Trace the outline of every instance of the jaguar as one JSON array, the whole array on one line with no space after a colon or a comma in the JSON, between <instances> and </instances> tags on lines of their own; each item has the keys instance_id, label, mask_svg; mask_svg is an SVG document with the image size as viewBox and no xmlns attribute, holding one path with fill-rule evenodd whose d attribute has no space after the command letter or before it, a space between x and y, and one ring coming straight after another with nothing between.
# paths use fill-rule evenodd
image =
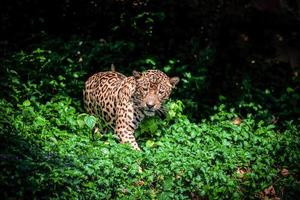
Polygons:
<instances>
[{"instance_id":1,"label":"jaguar","mask_svg":"<svg viewBox=\"0 0 300 200\"><path fill-rule=\"evenodd\" d=\"M133 71L132 76L125 77L127 76L115 71L112 67L112 71L99 72L89 77L85 84L85 88L83 92L84 106L87 112L92 115L97 116L104 121L106 125L112 128L120 140L121 143L129 143L135 150L141 150L134 135L135 130L137 129L140 123L144 118L153 116L161 110L163 104L169 97L172 91L178 83L180 79L177 77L169 77L163 72L159 70L148 70L143 72Z\"/></svg>"}]
</instances>

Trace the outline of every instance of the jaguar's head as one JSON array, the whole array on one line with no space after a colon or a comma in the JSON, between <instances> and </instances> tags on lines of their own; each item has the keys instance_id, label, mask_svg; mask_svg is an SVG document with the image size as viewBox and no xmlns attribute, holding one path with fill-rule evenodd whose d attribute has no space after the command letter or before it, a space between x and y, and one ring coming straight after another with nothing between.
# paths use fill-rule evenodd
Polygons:
<instances>
[{"instance_id":1,"label":"jaguar's head","mask_svg":"<svg viewBox=\"0 0 300 200\"><path fill-rule=\"evenodd\" d=\"M155 112L161 109L161 105L168 99L170 95L172 90L176 85L179 81L179 77L174 77L170 78L164 73L158 70L148 70L142 73L134 70L133 75L136 81L136 91L134 97L133 97L135 102L143 111L145 115L150 116L155 115Z\"/></svg>"}]
</instances>

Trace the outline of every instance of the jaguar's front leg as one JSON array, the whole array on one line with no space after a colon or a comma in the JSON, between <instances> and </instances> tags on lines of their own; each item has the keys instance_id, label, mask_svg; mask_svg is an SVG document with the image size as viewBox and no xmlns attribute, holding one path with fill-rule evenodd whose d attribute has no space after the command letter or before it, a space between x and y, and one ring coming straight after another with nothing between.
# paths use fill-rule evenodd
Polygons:
<instances>
[{"instance_id":1,"label":"jaguar's front leg","mask_svg":"<svg viewBox=\"0 0 300 200\"><path fill-rule=\"evenodd\" d=\"M125 107L117 109L117 115L115 131L121 141L121 143L129 143L134 149L139 150L141 150L140 149L136 140L134 136L134 132L138 125L139 124L135 121L134 110L133 112L133 108L130 104L128 105L122 105Z\"/></svg>"}]
</instances>

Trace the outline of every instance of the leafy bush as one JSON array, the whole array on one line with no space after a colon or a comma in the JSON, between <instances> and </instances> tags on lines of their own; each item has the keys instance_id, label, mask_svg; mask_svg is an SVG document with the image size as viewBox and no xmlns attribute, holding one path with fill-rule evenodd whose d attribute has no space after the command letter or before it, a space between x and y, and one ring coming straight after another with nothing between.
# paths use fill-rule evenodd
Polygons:
<instances>
[{"instance_id":1,"label":"leafy bush","mask_svg":"<svg viewBox=\"0 0 300 200\"><path fill-rule=\"evenodd\" d=\"M216 113L208 120L204 120L198 124L190 122L186 116L182 114L183 106L180 101L168 103L169 111L164 121L157 118L146 120L138 131L139 137L138 141L144 150L140 152L132 150L128 145L119 144L115 136L110 132L93 140L90 129L87 125L86 114L79 113L76 108L72 106L72 101L69 97L57 96L46 103L26 100L15 107L5 100L1 100L1 130L1 148L5 150L1 152L1 194L6 198L12 197L19 198L57 198L61 199L80 198L91 198L176 199L201 198L217 199L221 197L227 199L258 198L262 190L270 186L274 186L277 194L286 197L295 197L299 183L297 176L300 170L298 166L300 159L297 127L290 123L288 129L283 132L276 131L275 127L262 121L257 123L251 114L237 123L232 119L237 119L238 115L232 110L228 112L224 106L216 107ZM280 174L283 169L288 170L289 174L284 176ZM279 193L283 189L290 192Z\"/></svg>"},{"instance_id":2,"label":"leafy bush","mask_svg":"<svg viewBox=\"0 0 300 200\"><path fill-rule=\"evenodd\" d=\"M296 198L300 188L299 175L300 148L299 139L299 124L296 117L291 121L287 121L291 116L297 116L298 110L290 105L297 105L299 97L296 90L290 87L278 98L273 97L268 91L255 90L246 80L243 85L244 94L237 103L229 103L225 96L219 96L219 101L236 107L229 109L223 104L216 106L211 114L200 122L192 122L190 116L200 116L197 99L200 94L196 92L205 88L206 72L205 67L200 67L198 73L192 75L188 67L175 59L169 59L162 69L169 74L176 73L182 74L182 84L175 95L184 101L171 101L167 104L168 110L164 120L158 117L146 119L135 133L143 151L134 151L127 145L119 144L118 140L111 130L94 135L92 130L95 125L102 126L96 118L83 112L80 98L85 76L93 71L89 66L93 63L104 64L108 68L114 58L110 57L113 52L120 56L119 61L126 58L120 55L125 51L129 52L136 47L124 42L106 43L75 41L68 43L60 49L55 48L61 43L59 41L44 49L38 48L32 51L18 53L3 62L6 72L1 83L3 97L0 101L1 151L0 155L1 177L1 194L5 198L46 198L65 199L82 198L103 199L107 198L140 199L220 199L238 199L247 198L251 199L280 197L288 199ZM128 65L132 68L139 66L138 69L159 68L161 64L156 57L147 56L133 61ZM257 105L257 98L266 99L279 108L280 116L288 116L278 124L269 107ZM199 57L199 67L206 64ZM207 49L205 57L214 53ZM183 113L186 106L188 115ZM94 59L101 54L101 59Z\"/></svg>"}]
</instances>

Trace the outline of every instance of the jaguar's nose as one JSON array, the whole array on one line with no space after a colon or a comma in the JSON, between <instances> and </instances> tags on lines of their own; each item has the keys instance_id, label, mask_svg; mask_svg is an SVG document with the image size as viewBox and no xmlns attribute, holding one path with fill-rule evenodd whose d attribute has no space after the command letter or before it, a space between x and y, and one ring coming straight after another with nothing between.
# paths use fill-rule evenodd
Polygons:
<instances>
[{"instance_id":1,"label":"jaguar's nose","mask_svg":"<svg viewBox=\"0 0 300 200\"><path fill-rule=\"evenodd\" d=\"M151 109L156 105L152 102L147 102L146 106L147 104L147 108Z\"/></svg>"}]
</instances>

